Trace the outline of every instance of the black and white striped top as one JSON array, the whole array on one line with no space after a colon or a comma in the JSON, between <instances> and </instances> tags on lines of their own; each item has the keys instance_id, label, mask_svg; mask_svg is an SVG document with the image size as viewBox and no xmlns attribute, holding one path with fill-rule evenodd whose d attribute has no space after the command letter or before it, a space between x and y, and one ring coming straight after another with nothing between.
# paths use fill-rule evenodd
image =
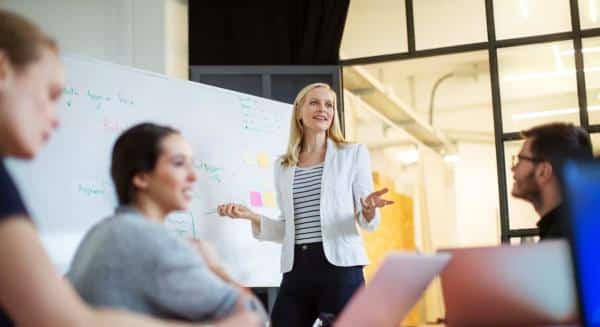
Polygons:
<instances>
[{"instance_id":1,"label":"black and white striped top","mask_svg":"<svg viewBox=\"0 0 600 327\"><path fill-rule=\"evenodd\" d=\"M321 192L321 184L323 169L323 163L315 166L302 168L297 167L295 171L293 186L293 195L295 222L295 244L305 244L309 243L322 242L321 229L320 204Z\"/></svg>"}]
</instances>

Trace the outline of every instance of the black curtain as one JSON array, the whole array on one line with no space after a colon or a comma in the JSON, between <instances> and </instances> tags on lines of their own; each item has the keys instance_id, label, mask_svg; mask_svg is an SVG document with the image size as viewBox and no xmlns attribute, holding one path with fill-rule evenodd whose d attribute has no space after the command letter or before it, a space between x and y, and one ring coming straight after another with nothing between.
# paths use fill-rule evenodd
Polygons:
<instances>
[{"instance_id":1,"label":"black curtain","mask_svg":"<svg viewBox=\"0 0 600 327\"><path fill-rule=\"evenodd\" d=\"M349 4L349 0L288 0L262 1L229 1L189 0L189 65L338 65L338 54Z\"/></svg>"}]
</instances>

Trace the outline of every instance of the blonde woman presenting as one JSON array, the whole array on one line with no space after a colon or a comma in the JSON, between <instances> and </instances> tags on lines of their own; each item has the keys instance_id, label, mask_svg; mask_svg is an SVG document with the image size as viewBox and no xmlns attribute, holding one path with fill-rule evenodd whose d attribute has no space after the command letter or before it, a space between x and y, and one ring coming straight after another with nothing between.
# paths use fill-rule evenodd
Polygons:
<instances>
[{"instance_id":1,"label":"blonde woman presenting","mask_svg":"<svg viewBox=\"0 0 600 327\"><path fill-rule=\"evenodd\" d=\"M282 243L281 267L283 278L271 317L273 326L311 326L320 313L338 314L353 294L364 282L362 268L369 262L356 224L367 230L374 230L379 222L379 216L376 209L394 203L381 197L388 189L373 191L369 154L365 146L344 141L336 115L336 95L328 84L316 83L307 86L299 92L294 103L288 151L276 162L274 172L277 200L282 213L278 220L259 215L242 205L233 203L223 204L218 207L219 215L250 220L254 236L258 239Z\"/></svg>"}]
</instances>

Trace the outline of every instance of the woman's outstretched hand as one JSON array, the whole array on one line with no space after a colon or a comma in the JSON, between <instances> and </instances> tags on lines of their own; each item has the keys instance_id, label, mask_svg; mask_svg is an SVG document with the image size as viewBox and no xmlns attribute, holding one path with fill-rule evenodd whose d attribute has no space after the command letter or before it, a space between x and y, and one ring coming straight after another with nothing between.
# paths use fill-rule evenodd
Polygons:
<instances>
[{"instance_id":1,"label":"woman's outstretched hand","mask_svg":"<svg viewBox=\"0 0 600 327\"><path fill-rule=\"evenodd\" d=\"M256 223L260 223L260 216L255 213L251 210L245 206L240 204L234 203L225 203L227 204L222 204L217 207L217 213L221 216L227 216L236 219L246 219Z\"/></svg>"},{"instance_id":2,"label":"woman's outstretched hand","mask_svg":"<svg viewBox=\"0 0 600 327\"><path fill-rule=\"evenodd\" d=\"M365 198L360 198L361 203L362 207L362 212L365 219L369 222L374 218L375 214L375 210L378 208L382 208L386 206L394 203L394 201L387 200L382 198L382 194L383 195L389 191L385 188L374 192L370 194Z\"/></svg>"}]
</instances>

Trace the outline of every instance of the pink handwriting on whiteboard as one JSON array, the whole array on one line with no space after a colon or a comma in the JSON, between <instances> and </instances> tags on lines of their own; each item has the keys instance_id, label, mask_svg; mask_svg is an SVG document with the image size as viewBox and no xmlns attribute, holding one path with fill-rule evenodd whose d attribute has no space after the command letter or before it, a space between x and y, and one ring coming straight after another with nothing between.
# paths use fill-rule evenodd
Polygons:
<instances>
[{"instance_id":1,"label":"pink handwriting on whiteboard","mask_svg":"<svg viewBox=\"0 0 600 327\"><path fill-rule=\"evenodd\" d=\"M106 131L117 133L120 133L123 129L122 125L118 122L114 120L112 120L107 117L105 117L103 122L103 126Z\"/></svg>"}]
</instances>

